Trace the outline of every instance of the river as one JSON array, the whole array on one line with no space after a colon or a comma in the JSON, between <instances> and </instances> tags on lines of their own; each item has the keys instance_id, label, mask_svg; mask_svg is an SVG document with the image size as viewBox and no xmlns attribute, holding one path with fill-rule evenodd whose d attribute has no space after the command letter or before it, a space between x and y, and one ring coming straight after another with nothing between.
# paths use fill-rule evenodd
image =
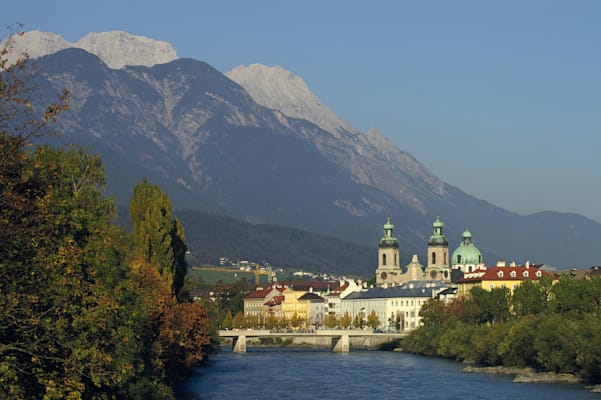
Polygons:
<instances>
[{"instance_id":1,"label":"river","mask_svg":"<svg viewBox=\"0 0 601 400\"><path fill-rule=\"evenodd\" d=\"M231 353L227 348L219 354L213 355L205 366L195 369L193 374L178 387L177 400L220 400L280 398L290 400L306 400L342 399L346 400L431 399L546 399L592 399L601 400L601 395L591 393L585 390L582 385L513 383L510 376L493 375L474 373L463 373L461 364L446 360L417 356L400 352L354 351L347 353L334 353L327 351L299 349L252 349L244 354Z\"/></svg>"}]
</instances>

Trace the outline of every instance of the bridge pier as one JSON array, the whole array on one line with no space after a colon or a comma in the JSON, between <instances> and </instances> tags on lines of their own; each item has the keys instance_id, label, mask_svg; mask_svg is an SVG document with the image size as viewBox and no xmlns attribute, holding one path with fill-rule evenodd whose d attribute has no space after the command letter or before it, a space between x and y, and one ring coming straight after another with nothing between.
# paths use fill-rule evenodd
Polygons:
<instances>
[{"instance_id":1,"label":"bridge pier","mask_svg":"<svg viewBox=\"0 0 601 400\"><path fill-rule=\"evenodd\" d=\"M244 335L240 335L238 336L234 336L232 339L232 351L235 353L246 353L246 336Z\"/></svg>"},{"instance_id":2,"label":"bridge pier","mask_svg":"<svg viewBox=\"0 0 601 400\"><path fill-rule=\"evenodd\" d=\"M339 352L348 353L349 351L349 335L347 334L342 334L341 336L337 337L332 337L332 351L335 352Z\"/></svg>"}]
</instances>

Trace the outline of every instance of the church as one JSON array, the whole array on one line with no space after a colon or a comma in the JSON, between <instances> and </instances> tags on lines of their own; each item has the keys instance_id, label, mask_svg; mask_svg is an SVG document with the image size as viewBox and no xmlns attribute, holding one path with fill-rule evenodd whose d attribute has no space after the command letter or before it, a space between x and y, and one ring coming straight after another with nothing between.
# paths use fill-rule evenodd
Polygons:
<instances>
[{"instance_id":1,"label":"church","mask_svg":"<svg viewBox=\"0 0 601 400\"><path fill-rule=\"evenodd\" d=\"M472 234L466 229L462 236L462 242L449 259L449 243L443 232L444 224L438 216L433 224L433 233L427 243L427 264L425 268L420 264L417 255L413 255L411 261L406 267L404 272L400 265L400 253L398 241L394 235L394 226L389 217L383 227L384 235L380 240L378 248L378 266L376 270L376 287L389 287L401 285L413 281L423 281L427 280L451 283L453 271L464 273L486 268L481 254L477 247L472 243Z\"/></svg>"}]
</instances>

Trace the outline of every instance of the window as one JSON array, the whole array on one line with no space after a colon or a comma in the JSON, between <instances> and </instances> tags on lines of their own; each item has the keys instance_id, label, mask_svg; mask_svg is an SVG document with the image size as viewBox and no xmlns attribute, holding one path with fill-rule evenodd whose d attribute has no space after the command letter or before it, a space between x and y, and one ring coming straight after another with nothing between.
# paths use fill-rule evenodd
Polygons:
<instances>
[{"instance_id":1,"label":"window","mask_svg":"<svg viewBox=\"0 0 601 400\"><path fill-rule=\"evenodd\" d=\"M460 264L461 264L462 257L463 256L459 255L457 257L457 263Z\"/></svg>"},{"instance_id":2,"label":"window","mask_svg":"<svg viewBox=\"0 0 601 400\"><path fill-rule=\"evenodd\" d=\"M497 274L499 278L503 278L504 274L503 271L498 271L498 274Z\"/></svg>"},{"instance_id":3,"label":"window","mask_svg":"<svg viewBox=\"0 0 601 400\"><path fill-rule=\"evenodd\" d=\"M436 253L434 252L432 252L432 264L436 264Z\"/></svg>"},{"instance_id":4,"label":"window","mask_svg":"<svg viewBox=\"0 0 601 400\"><path fill-rule=\"evenodd\" d=\"M382 265L384 265L385 267L386 263L386 254L382 254Z\"/></svg>"},{"instance_id":5,"label":"window","mask_svg":"<svg viewBox=\"0 0 601 400\"><path fill-rule=\"evenodd\" d=\"M494 287L494 284L490 284L490 289L494 289L495 285Z\"/></svg>"},{"instance_id":6,"label":"window","mask_svg":"<svg viewBox=\"0 0 601 400\"><path fill-rule=\"evenodd\" d=\"M536 277L540 278L542 276L542 272L540 271L538 271L535 273Z\"/></svg>"},{"instance_id":7,"label":"window","mask_svg":"<svg viewBox=\"0 0 601 400\"><path fill-rule=\"evenodd\" d=\"M395 253L394 258L394 266L397 266L397 256Z\"/></svg>"},{"instance_id":8,"label":"window","mask_svg":"<svg viewBox=\"0 0 601 400\"><path fill-rule=\"evenodd\" d=\"M516 277L516 272L515 271L511 271L510 276L514 278Z\"/></svg>"},{"instance_id":9,"label":"window","mask_svg":"<svg viewBox=\"0 0 601 400\"><path fill-rule=\"evenodd\" d=\"M529 273L528 271L524 271L523 273L523 277L525 278L529 277Z\"/></svg>"}]
</instances>

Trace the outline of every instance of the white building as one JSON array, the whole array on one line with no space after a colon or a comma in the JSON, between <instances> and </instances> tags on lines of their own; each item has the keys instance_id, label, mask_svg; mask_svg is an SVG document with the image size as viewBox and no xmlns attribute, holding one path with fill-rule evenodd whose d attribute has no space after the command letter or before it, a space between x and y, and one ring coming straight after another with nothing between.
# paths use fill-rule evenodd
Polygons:
<instances>
[{"instance_id":1,"label":"white building","mask_svg":"<svg viewBox=\"0 0 601 400\"><path fill-rule=\"evenodd\" d=\"M439 281L412 281L400 286L371 288L364 291L351 293L341 301L341 312L343 316L347 311L353 319L358 315L365 319L374 310L380 321L380 329L397 329L401 331L410 331L420 326L421 318L418 313L428 299L435 298L450 288Z\"/></svg>"}]
</instances>

